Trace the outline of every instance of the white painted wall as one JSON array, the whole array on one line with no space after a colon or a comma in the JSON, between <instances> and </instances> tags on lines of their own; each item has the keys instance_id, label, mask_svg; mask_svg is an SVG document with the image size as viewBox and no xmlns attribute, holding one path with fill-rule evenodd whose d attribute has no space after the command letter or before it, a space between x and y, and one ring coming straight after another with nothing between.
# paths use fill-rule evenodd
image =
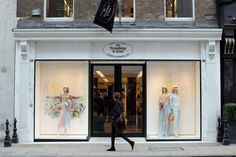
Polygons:
<instances>
[{"instance_id":1,"label":"white painted wall","mask_svg":"<svg viewBox=\"0 0 236 157\"><path fill-rule=\"evenodd\" d=\"M8 118L11 125L13 123L14 113L14 66L15 42L13 37L12 28L16 28L16 0L8 0L6 1L1 1L0 10L0 22L1 20L0 29L0 109L0 141L1 139L2 141L5 136L5 122ZM10 127L11 134L12 134L12 127Z\"/></svg>"},{"instance_id":2,"label":"white painted wall","mask_svg":"<svg viewBox=\"0 0 236 157\"><path fill-rule=\"evenodd\" d=\"M103 52L104 46L112 41L102 42L90 42L68 41L59 41L55 42L55 41L50 42L46 41L40 41L42 42L37 42L36 47L36 58L39 59L99 59L114 60L114 58L107 55ZM133 52L130 56L122 58L117 58L127 60L132 59L174 59L172 60L181 59L200 59L199 46L196 42L188 41L183 42L175 41L161 41L157 42L145 41L139 41L135 42L131 41L122 41L130 44L133 48ZM173 51L174 48L174 53Z\"/></svg>"},{"instance_id":3,"label":"white painted wall","mask_svg":"<svg viewBox=\"0 0 236 157\"><path fill-rule=\"evenodd\" d=\"M216 131L217 125L217 119L220 114L221 110L220 106L221 102L221 98L220 73L220 55L219 42L216 42L216 45L214 49L214 57L211 57L213 56L209 54L209 43L205 43L207 44L203 47L206 47L206 53L205 51L206 59L205 68L204 73L205 71L204 78L205 76L204 81L205 79L203 90L205 90L205 92L203 91L205 97L204 100L203 113L203 121L204 127L203 125L203 130L205 130L203 133L203 140L212 141L216 141L216 137L217 133Z\"/></svg>"}]
</instances>

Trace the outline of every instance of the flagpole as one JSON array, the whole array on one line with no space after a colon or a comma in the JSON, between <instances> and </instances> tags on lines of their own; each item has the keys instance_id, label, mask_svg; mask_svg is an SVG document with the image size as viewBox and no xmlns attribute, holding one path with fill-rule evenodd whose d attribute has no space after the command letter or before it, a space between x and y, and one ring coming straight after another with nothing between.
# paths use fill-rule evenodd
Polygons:
<instances>
[{"instance_id":1,"label":"flagpole","mask_svg":"<svg viewBox=\"0 0 236 157\"><path fill-rule=\"evenodd\" d=\"M121 24L121 13L122 15L121 8L121 2L122 4L121 0L118 0L118 7L119 21L120 26Z\"/></svg>"}]
</instances>

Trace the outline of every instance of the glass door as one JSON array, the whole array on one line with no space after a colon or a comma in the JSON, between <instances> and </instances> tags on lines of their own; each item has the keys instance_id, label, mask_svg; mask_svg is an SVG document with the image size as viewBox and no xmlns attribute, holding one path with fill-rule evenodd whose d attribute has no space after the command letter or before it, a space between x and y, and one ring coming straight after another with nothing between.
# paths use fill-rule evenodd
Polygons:
<instances>
[{"instance_id":1,"label":"glass door","mask_svg":"<svg viewBox=\"0 0 236 157\"><path fill-rule=\"evenodd\" d=\"M126 130L123 132L130 136L144 136L144 109L143 87L144 83L143 74L144 65L122 65L118 64L112 65L102 65L94 64L91 66L92 76L92 94L91 98L92 110L92 119L91 117L92 125L91 127L92 131L92 136L110 136L111 128L111 111L113 107L113 93L119 91L122 95L122 100L125 118L126 120Z\"/></svg>"},{"instance_id":2,"label":"glass door","mask_svg":"<svg viewBox=\"0 0 236 157\"><path fill-rule=\"evenodd\" d=\"M113 99L112 96L114 92L114 77L115 67L111 65L95 65L97 66L93 66L93 77L92 94L92 134L95 136L105 136L105 134L110 133L111 129L110 123L111 119L110 114L112 107L113 102L112 104Z\"/></svg>"},{"instance_id":3,"label":"glass door","mask_svg":"<svg viewBox=\"0 0 236 157\"><path fill-rule=\"evenodd\" d=\"M136 134L142 134L143 130L143 111L144 107L143 102L143 70L142 66L122 66L122 70L121 68L122 74L122 99L124 112L126 119L126 131L127 133Z\"/></svg>"}]
</instances>

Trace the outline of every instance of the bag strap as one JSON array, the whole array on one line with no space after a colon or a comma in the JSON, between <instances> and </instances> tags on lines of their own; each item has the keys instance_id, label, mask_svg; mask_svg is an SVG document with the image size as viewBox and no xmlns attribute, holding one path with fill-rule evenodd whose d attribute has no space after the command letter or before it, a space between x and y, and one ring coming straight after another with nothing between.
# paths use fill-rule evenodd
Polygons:
<instances>
[{"instance_id":1,"label":"bag strap","mask_svg":"<svg viewBox=\"0 0 236 157\"><path fill-rule=\"evenodd\" d=\"M123 105L121 101L120 102L119 104L121 105L119 105L120 107L121 114L123 112L123 108L122 105Z\"/></svg>"}]
</instances>

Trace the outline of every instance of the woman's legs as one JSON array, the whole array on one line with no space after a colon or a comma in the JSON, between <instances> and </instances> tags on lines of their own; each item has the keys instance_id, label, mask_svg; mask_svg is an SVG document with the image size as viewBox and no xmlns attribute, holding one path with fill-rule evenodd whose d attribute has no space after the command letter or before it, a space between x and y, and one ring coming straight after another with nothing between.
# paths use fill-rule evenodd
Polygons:
<instances>
[{"instance_id":1,"label":"woman's legs","mask_svg":"<svg viewBox=\"0 0 236 157\"><path fill-rule=\"evenodd\" d=\"M111 146L108 150L107 148L107 151L115 151L115 139L116 133L116 129L114 125L112 125L112 129L111 138Z\"/></svg>"},{"instance_id":2,"label":"woman's legs","mask_svg":"<svg viewBox=\"0 0 236 157\"><path fill-rule=\"evenodd\" d=\"M132 141L122 133L121 132L117 132L117 134L118 136L123 138L123 139L129 143L133 151L134 145L134 141Z\"/></svg>"},{"instance_id":3,"label":"woman's legs","mask_svg":"<svg viewBox=\"0 0 236 157\"><path fill-rule=\"evenodd\" d=\"M118 132L117 131L117 135L120 137L121 137L130 144L132 141L123 134Z\"/></svg>"},{"instance_id":4,"label":"woman's legs","mask_svg":"<svg viewBox=\"0 0 236 157\"><path fill-rule=\"evenodd\" d=\"M123 134L119 132L116 131L116 129L115 125L112 125L112 129L111 140L111 148L110 148L106 151L115 151L115 138L116 134L120 137L121 137L129 143L132 149L133 150L135 142L134 144L134 141L132 141Z\"/></svg>"}]
</instances>

